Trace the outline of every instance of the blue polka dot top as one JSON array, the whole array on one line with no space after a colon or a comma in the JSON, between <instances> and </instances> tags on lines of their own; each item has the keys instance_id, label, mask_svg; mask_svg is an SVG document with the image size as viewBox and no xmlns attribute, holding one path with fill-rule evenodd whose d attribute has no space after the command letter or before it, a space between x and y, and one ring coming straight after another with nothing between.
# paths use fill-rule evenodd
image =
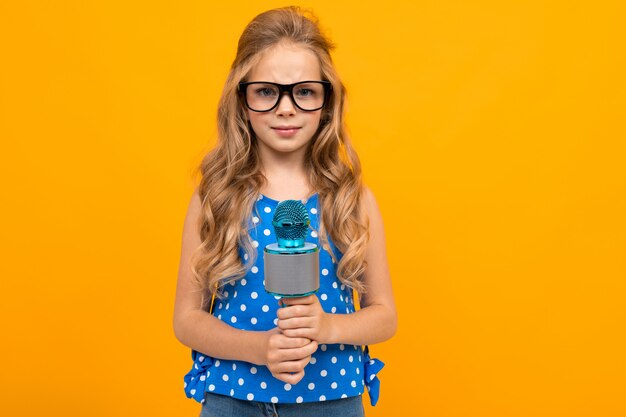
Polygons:
<instances>
[{"instance_id":1,"label":"blue polka dot top","mask_svg":"<svg viewBox=\"0 0 626 417\"><path fill-rule=\"evenodd\" d=\"M380 360L369 358L367 346L364 351L360 346L340 344L320 344L306 368L304 378L295 385L287 384L273 377L266 366L260 366L242 361L216 359L192 350L193 367L184 377L186 396L202 403L206 391L245 400L276 403L295 403L325 401L360 395L367 387L373 406L379 397L379 383L377 374L384 365ZM255 204L249 223L249 234L257 251L256 261L250 267L244 277L224 287L224 298L215 300L213 315L232 326L242 330L263 331L277 327L278 297L268 294L264 287L264 275L263 250L266 245L277 242L271 222L278 202L261 194ZM333 314L349 314L355 312L352 291L338 280L336 273L336 266L328 252L332 250L338 263L342 255L329 238L329 246L320 247L319 261L320 265L320 290L316 293L325 312ZM318 197L315 193L305 204L312 225L305 241L320 245L318 237ZM248 261L247 255L240 251L244 264Z\"/></svg>"}]
</instances>

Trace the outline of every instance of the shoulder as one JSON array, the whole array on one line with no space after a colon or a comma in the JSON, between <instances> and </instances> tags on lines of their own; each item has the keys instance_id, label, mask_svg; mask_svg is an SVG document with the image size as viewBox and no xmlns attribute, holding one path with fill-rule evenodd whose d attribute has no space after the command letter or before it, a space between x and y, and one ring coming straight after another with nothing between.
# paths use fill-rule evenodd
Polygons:
<instances>
[{"instance_id":1,"label":"shoulder","mask_svg":"<svg viewBox=\"0 0 626 417\"><path fill-rule=\"evenodd\" d=\"M363 185L362 188L362 194L363 202L367 205L376 204L375 197L372 191L367 185Z\"/></svg>"},{"instance_id":2,"label":"shoulder","mask_svg":"<svg viewBox=\"0 0 626 417\"><path fill-rule=\"evenodd\" d=\"M192 194L190 199L189 208L195 210L200 210L202 205L202 200L199 193L199 189L195 188Z\"/></svg>"},{"instance_id":3,"label":"shoulder","mask_svg":"<svg viewBox=\"0 0 626 417\"><path fill-rule=\"evenodd\" d=\"M189 202L185 219L184 226L184 235L189 238L194 235L196 241L198 240L196 235L198 223L201 218L202 206L202 202L197 187L192 194Z\"/></svg>"},{"instance_id":4,"label":"shoulder","mask_svg":"<svg viewBox=\"0 0 626 417\"><path fill-rule=\"evenodd\" d=\"M202 199L199 193L199 192L198 188L195 188L190 198L189 204L188 207L188 215L195 215L195 217L198 217L202 209Z\"/></svg>"},{"instance_id":5,"label":"shoulder","mask_svg":"<svg viewBox=\"0 0 626 417\"><path fill-rule=\"evenodd\" d=\"M362 212L366 218L365 220L367 225L370 242L370 247L377 248L376 250L383 250L380 245L384 245L385 235L383 219L378 203L372 190L364 185L362 194L361 203L363 209Z\"/></svg>"},{"instance_id":6,"label":"shoulder","mask_svg":"<svg viewBox=\"0 0 626 417\"><path fill-rule=\"evenodd\" d=\"M376 199L374 194L370 188L365 185L363 185L362 189L362 193L361 204L365 213L367 214L370 219L375 218L380 218L380 210Z\"/></svg>"}]
</instances>

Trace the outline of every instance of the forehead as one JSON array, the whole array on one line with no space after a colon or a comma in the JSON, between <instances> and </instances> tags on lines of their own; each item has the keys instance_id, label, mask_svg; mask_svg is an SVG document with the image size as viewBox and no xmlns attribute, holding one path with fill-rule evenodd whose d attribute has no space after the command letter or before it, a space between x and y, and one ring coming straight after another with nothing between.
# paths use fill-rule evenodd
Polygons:
<instances>
[{"instance_id":1,"label":"forehead","mask_svg":"<svg viewBox=\"0 0 626 417\"><path fill-rule=\"evenodd\" d=\"M269 48L263 52L259 61L252 69L249 76L249 81L267 81L286 84L307 80L321 80L321 71L319 61L316 55L311 50L300 45L288 43L280 43Z\"/></svg>"}]
</instances>

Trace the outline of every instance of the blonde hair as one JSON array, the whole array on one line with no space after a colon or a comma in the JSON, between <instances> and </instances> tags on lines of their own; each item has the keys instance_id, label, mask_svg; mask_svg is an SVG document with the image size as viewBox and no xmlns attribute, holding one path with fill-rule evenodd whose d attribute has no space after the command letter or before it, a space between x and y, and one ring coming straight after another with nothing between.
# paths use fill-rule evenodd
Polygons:
<instances>
[{"instance_id":1,"label":"blonde hair","mask_svg":"<svg viewBox=\"0 0 626 417\"><path fill-rule=\"evenodd\" d=\"M262 52L279 43L286 41L309 49L318 57L323 79L330 81L332 85L330 96L322 113L320 125L307 150L305 161L310 183L317 192L320 207L318 236L322 245L336 261L328 243L328 234L342 255L337 267L337 274L342 283L359 292L364 292L362 278L365 268L365 256L369 232L368 220L361 205L363 191L360 162L347 137L344 118L345 89L333 65L330 52L335 47L320 31L317 20L312 14L297 7L287 7L267 11L256 16L247 26L240 37L236 56L231 68L218 105L218 135L216 147L206 155L199 166L201 177L198 192L203 205L199 223L201 243L192 256L192 271L197 283L211 295L221 296L220 289L224 284L241 278L256 259L256 251L248 234L248 223L253 207L266 180L260 169L256 140L247 120L247 113L238 94L238 84L245 79L262 56ZM239 247L248 255L246 265L240 257Z\"/></svg>"}]
</instances>

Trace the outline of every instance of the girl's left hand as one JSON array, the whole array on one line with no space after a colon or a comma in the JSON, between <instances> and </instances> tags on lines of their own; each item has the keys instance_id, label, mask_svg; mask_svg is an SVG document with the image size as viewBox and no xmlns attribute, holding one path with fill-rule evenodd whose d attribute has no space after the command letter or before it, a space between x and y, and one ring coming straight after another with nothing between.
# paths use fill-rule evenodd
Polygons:
<instances>
[{"instance_id":1,"label":"girl's left hand","mask_svg":"<svg viewBox=\"0 0 626 417\"><path fill-rule=\"evenodd\" d=\"M278 302L285 306L279 309L277 315L279 320L277 325L285 336L292 337L302 337L317 341L319 343L327 343L329 338L331 318L329 314L325 313L321 305L317 296L314 294L305 297L289 298L283 298Z\"/></svg>"}]
</instances>

